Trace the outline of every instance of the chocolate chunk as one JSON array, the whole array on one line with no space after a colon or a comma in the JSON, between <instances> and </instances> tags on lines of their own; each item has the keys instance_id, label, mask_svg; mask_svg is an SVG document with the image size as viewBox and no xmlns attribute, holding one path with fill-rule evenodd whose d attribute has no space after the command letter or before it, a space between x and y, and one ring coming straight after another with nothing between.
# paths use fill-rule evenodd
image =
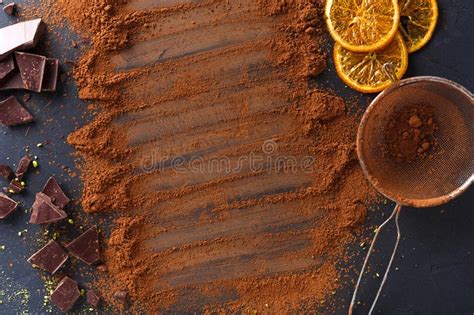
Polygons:
<instances>
[{"instance_id":1,"label":"chocolate chunk","mask_svg":"<svg viewBox=\"0 0 474 315\"><path fill-rule=\"evenodd\" d=\"M30 165L31 165L32 159L32 158L28 156L25 156L21 158L15 172L16 177L21 180L28 170Z\"/></svg>"},{"instance_id":2,"label":"chocolate chunk","mask_svg":"<svg viewBox=\"0 0 474 315\"><path fill-rule=\"evenodd\" d=\"M17 194L21 192L25 189L24 185L22 185L22 181L17 178L14 178L10 183L7 189L7 192L14 194Z\"/></svg>"},{"instance_id":3,"label":"chocolate chunk","mask_svg":"<svg viewBox=\"0 0 474 315\"><path fill-rule=\"evenodd\" d=\"M10 3L6 5L3 9L6 14L11 16L12 14L13 16L16 10L16 4L14 3Z\"/></svg>"},{"instance_id":4,"label":"chocolate chunk","mask_svg":"<svg viewBox=\"0 0 474 315\"><path fill-rule=\"evenodd\" d=\"M11 72L15 69L15 66L12 54L5 59L0 61L0 80L2 80Z\"/></svg>"},{"instance_id":5,"label":"chocolate chunk","mask_svg":"<svg viewBox=\"0 0 474 315\"><path fill-rule=\"evenodd\" d=\"M15 57L20 73L24 86L28 89L37 92L41 92L46 63L46 57L38 55L32 54L27 53L15 52Z\"/></svg>"},{"instance_id":6,"label":"chocolate chunk","mask_svg":"<svg viewBox=\"0 0 474 315\"><path fill-rule=\"evenodd\" d=\"M66 248L70 254L79 259L85 262L86 264L91 265L95 263L100 260L99 249L99 243L97 227L94 226L85 232L66 246Z\"/></svg>"},{"instance_id":7,"label":"chocolate chunk","mask_svg":"<svg viewBox=\"0 0 474 315\"><path fill-rule=\"evenodd\" d=\"M23 100L24 102L28 102L31 98L31 94L27 93L25 95L24 93Z\"/></svg>"},{"instance_id":8,"label":"chocolate chunk","mask_svg":"<svg viewBox=\"0 0 474 315\"><path fill-rule=\"evenodd\" d=\"M57 182L54 177L50 177L47 182L43 188L42 193L50 197L53 203L54 204L61 209L62 209L68 204L70 200L65 194Z\"/></svg>"},{"instance_id":9,"label":"chocolate chunk","mask_svg":"<svg viewBox=\"0 0 474 315\"><path fill-rule=\"evenodd\" d=\"M77 282L66 276L61 281L55 290L51 295L51 300L62 312L66 312L70 311L80 296L79 288Z\"/></svg>"},{"instance_id":10,"label":"chocolate chunk","mask_svg":"<svg viewBox=\"0 0 474 315\"><path fill-rule=\"evenodd\" d=\"M41 269L49 272L53 274L67 261L68 257L67 253L60 244L53 240L52 239L49 243L32 255L27 261L37 266Z\"/></svg>"},{"instance_id":11,"label":"chocolate chunk","mask_svg":"<svg viewBox=\"0 0 474 315\"><path fill-rule=\"evenodd\" d=\"M31 212L32 212L31 217L29 223L34 224L48 224L56 222L63 220L67 218L67 214L52 203L51 198L41 192L36 194L36 199L32 207Z\"/></svg>"},{"instance_id":12,"label":"chocolate chunk","mask_svg":"<svg viewBox=\"0 0 474 315\"><path fill-rule=\"evenodd\" d=\"M10 96L5 100L0 103L0 123L9 126L13 126L28 123L33 121L33 117L17 100L14 96Z\"/></svg>"},{"instance_id":13,"label":"chocolate chunk","mask_svg":"<svg viewBox=\"0 0 474 315\"><path fill-rule=\"evenodd\" d=\"M0 165L0 176L6 178L4 179L11 180L13 177L14 173L10 166L6 165Z\"/></svg>"},{"instance_id":14,"label":"chocolate chunk","mask_svg":"<svg viewBox=\"0 0 474 315\"><path fill-rule=\"evenodd\" d=\"M9 90L26 89L21 78L21 77L20 73L18 69L15 69L4 79L0 81L0 91L3 90Z\"/></svg>"},{"instance_id":15,"label":"chocolate chunk","mask_svg":"<svg viewBox=\"0 0 474 315\"><path fill-rule=\"evenodd\" d=\"M42 87L42 91L47 92L54 92L56 91L58 75L59 67L59 63L58 59L52 59L48 58L46 62L45 71L43 79Z\"/></svg>"},{"instance_id":16,"label":"chocolate chunk","mask_svg":"<svg viewBox=\"0 0 474 315\"><path fill-rule=\"evenodd\" d=\"M120 303L125 304L127 303L128 297L128 292L126 291L116 291L114 294L114 298L118 300Z\"/></svg>"},{"instance_id":17,"label":"chocolate chunk","mask_svg":"<svg viewBox=\"0 0 474 315\"><path fill-rule=\"evenodd\" d=\"M12 212L16 210L18 203L13 200L4 194L0 192L0 219L4 219L9 216Z\"/></svg>"},{"instance_id":18,"label":"chocolate chunk","mask_svg":"<svg viewBox=\"0 0 474 315\"><path fill-rule=\"evenodd\" d=\"M91 305L95 307L99 307L98 306L100 302L100 296L93 290L88 290L87 293L87 302Z\"/></svg>"},{"instance_id":19,"label":"chocolate chunk","mask_svg":"<svg viewBox=\"0 0 474 315\"><path fill-rule=\"evenodd\" d=\"M0 59L4 58L10 53L15 50L19 50L28 49L35 47L39 40L45 29L45 26L41 19L33 20L22 22L2 28L0 28Z\"/></svg>"}]
</instances>

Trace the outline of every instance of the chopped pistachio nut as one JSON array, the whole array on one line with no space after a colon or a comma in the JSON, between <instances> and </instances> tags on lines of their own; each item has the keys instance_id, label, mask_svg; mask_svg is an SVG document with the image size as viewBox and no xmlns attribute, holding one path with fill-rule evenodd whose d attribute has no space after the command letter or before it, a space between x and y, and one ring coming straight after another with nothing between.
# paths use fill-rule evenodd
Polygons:
<instances>
[{"instance_id":1,"label":"chopped pistachio nut","mask_svg":"<svg viewBox=\"0 0 474 315\"><path fill-rule=\"evenodd\" d=\"M32 165L35 169L36 168L39 166L39 163L35 160L32 161Z\"/></svg>"},{"instance_id":2,"label":"chopped pistachio nut","mask_svg":"<svg viewBox=\"0 0 474 315\"><path fill-rule=\"evenodd\" d=\"M39 148L43 147L43 144L41 143L37 143L36 147L37 146Z\"/></svg>"},{"instance_id":3,"label":"chopped pistachio nut","mask_svg":"<svg viewBox=\"0 0 474 315\"><path fill-rule=\"evenodd\" d=\"M4 251L6 247L5 245L0 245L0 251Z\"/></svg>"},{"instance_id":4,"label":"chopped pistachio nut","mask_svg":"<svg viewBox=\"0 0 474 315\"><path fill-rule=\"evenodd\" d=\"M26 182L22 181L20 182L21 186L26 187Z\"/></svg>"},{"instance_id":5,"label":"chopped pistachio nut","mask_svg":"<svg viewBox=\"0 0 474 315\"><path fill-rule=\"evenodd\" d=\"M74 224L74 223L73 219L68 219L68 223L70 224Z\"/></svg>"},{"instance_id":6,"label":"chopped pistachio nut","mask_svg":"<svg viewBox=\"0 0 474 315\"><path fill-rule=\"evenodd\" d=\"M84 289L80 289L80 295L83 295L81 296L85 295L85 290Z\"/></svg>"}]
</instances>

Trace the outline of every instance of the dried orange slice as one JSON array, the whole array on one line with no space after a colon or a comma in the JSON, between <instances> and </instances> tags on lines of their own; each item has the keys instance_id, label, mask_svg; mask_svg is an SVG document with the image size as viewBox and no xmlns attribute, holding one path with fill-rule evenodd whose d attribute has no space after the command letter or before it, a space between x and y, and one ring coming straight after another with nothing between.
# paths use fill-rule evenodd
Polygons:
<instances>
[{"instance_id":1,"label":"dried orange slice","mask_svg":"<svg viewBox=\"0 0 474 315\"><path fill-rule=\"evenodd\" d=\"M400 15L398 0L327 0L325 10L326 21L330 33L336 42L348 50L356 52L368 52L378 50L387 46L392 40L396 34L399 25Z\"/></svg>"},{"instance_id":2,"label":"dried orange slice","mask_svg":"<svg viewBox=\"0 0 474 315\"><path fill-rule=\"evenodd\" d=\"M374 52L359 53L350 51L344 48L341 44L336 43L334 49L334 62L339 77L350 87L358 91L365 93L373 93L381 91L390 85L392 81L384 68L385 64L391 64L394 74L397 79L401 79L406 71L408 66L408 51L400 34L396 34L394 40L385 49Z\"/></svg>"},{"instance_id":3,"label":"dried orange slice","mask_svg":"<svg viewBox=\"0 0 474 315\"><path fill-rule=\"evenodd\" d=\"M438 6L436 0L399 0L400 12L400 25L399 30L404 39L409 52L413 52L423 47L431 38L437 23L438 15Z\"/></svg>"}]
</instances>

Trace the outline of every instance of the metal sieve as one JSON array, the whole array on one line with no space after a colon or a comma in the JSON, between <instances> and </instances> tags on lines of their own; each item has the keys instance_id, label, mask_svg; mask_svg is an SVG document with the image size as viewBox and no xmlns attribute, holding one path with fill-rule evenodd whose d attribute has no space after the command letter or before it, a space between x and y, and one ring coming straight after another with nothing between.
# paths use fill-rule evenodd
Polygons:
<instances>
[{"instance_id":1,"label":"metal sieve","mask_svg":"<svg viewBox=\"0 0 474 315\"><path fill-rule=\"evenodd\" d=\"M385 283L401 237L398 219L402 206L410 206L419 208L437 206L448 202L466 190L474 180L474 103L473 94L457 83L438 77L424 76L397 81L377 96L369 106L362 119L357 136L357 152L362 169L368 180L381 194L397 203L396 207L390 217L377 228L357 282L349 309L349 314L352 314L359 286L380 230L394 218L397 230L397 239L385 273L369 312L372 313ZM433 115L437 120L436 141L436 150L425 159L421 159L408 163L398 163L386 150L387 142L385 137L390 121L405 108L428 103L433 109Z\"/></svg>"}]
</instances>

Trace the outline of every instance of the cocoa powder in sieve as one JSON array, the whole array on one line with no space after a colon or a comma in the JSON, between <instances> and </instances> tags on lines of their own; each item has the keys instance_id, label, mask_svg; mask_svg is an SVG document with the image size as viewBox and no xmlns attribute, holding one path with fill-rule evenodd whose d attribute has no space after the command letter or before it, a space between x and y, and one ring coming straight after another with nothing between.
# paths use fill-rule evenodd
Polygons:
<instances>
[{"instance_id":1,"label":"cocoa powder in sieve","mask_svg":"<svg viewBox=\"0 0 474 315\"><path fill-rule=\"evenodd\" d=\"M434 117L434 110L432 106L425 104L419 104L406 107L395 113L388 125L385 137L387 142L387 154L391 155L397 162L413 162L417 160L424 159L431 155L435 149L437 144L436 135L437 126L436 117Z\"/></svg>"},{"instance_id":2,"label":"cocoa powder in sieve","mask_svg":"<svg viewBox=\"0 0 474 315\"><path fill-rule=\"evenodd\" d=\"M51 23L61 23L61 16L66 16L75 30L91 38L91 47L78 62L74 74L81 98L91 100L99 112L91 122L67 137L80 157L84 187L82 205L86 212L113 213L119 217L114 220L105 251L106 275L98 275L97 287L107 303L122 308L126 306L114 297L116 292L128 292L131 310L154 312L266 311L272 313L312 310L342 285L338 263L347 259L346 247L357 240L370 203L376 197L359 168L354 143L359 117L349 113L343 100L327 91L309 88L307 80L325 70L323 1L184 1L168 1L169 5L150 6L152 1L135 0L125 3L103 0L88 3L72 0L60 0L53 3L54 11L47 16ZM172 167L170 157L199 158L199 172L191 172L191 164L184 164L184 173ZM208 162L220 157L232 167L239 166L237 173L211 169ZM269 163L255 169L241 161L256 155Z\"/></svg>"}]
</instances>

